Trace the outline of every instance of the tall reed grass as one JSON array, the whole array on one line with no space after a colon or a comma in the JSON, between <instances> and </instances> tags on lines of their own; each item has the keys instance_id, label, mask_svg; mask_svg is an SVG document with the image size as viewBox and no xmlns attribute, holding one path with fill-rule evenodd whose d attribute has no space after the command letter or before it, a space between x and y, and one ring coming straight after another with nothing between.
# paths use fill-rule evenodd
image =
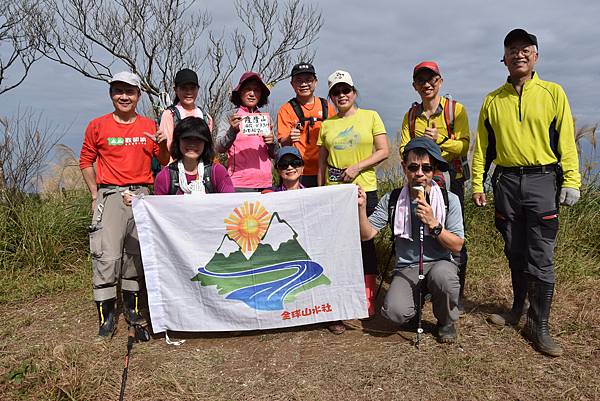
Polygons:
<instances>
[{"instance_id":1,"label":"tall reed grass","mask_svg":"<svg viewBox=\"0 0 600 401\"><path fill-rule=\"evenodd\" d=\"M39 195L16 193L0 193L0 302L71 288L82 288L89 285L89 265L87 230L91 217L90 198L87 190L65 190L61 183L62 190L56 190ZM594 169L582 165L586 180L580 201L573 207L561 207L560 226L556 249L556 267L560 278L574 280L587 277L600 277L600 176L589 173ZM507 263L503 254L503 242L494 227L493 198L487 208L474 208L468 192L466 198L466 234L470 257L470 263L482 277L489 270ZM392 143L391 157L379 167L378 175L380 196L403 183L397 143ZM389 231L386 227L376 239L380 269L384 269L389 258L391 246ZM585 131L588 135L595 132L595 128ZM72 165L72 161L65 165Z\"/></svg>"},{"instance_id":2,"label":"tall reed grass","mask_svg":"<svg viewBox=\"0 0 600 401\"><path fill-rule=\"evenodd\" d=\"M84 275L86 262L88 258L87 227L90 219L90 198L87 193L80 191L74 192L58 192L41 197L37 195L23 194L13 194L4 197L0 203L0 289L0 301L10 299L42 293L64 287L64 280L73 274Z\"/></svg>"}]
</instances>

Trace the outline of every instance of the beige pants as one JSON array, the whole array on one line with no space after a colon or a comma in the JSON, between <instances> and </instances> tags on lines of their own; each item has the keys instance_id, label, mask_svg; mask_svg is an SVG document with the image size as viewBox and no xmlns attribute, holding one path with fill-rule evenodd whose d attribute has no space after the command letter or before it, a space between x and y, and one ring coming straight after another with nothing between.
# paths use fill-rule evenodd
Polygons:
<instances>
[{"instance_id":1,"label":"beige pants","mask_svg":"<svg viewBox=\"0 0 600 401\"><path fill-rule=\"evenodd\" d=\"M127 187L99 188L97 195L97 200L89 235L93 275L93 293L95 301L102 301L117 297L117 282L121 279L121 289L131 291L140 291L140 285L143 281L143 272L138 237L131 207L123 203L122 193ZM137 194L149 194L148 188L140 187L133 192Z\"/></svg>"}]
</instances>

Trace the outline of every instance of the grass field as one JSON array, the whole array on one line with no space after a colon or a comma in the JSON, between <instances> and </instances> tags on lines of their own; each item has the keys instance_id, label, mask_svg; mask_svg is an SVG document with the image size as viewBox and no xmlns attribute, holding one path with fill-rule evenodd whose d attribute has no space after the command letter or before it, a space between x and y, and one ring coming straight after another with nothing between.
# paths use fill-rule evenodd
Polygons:
<instances>
[{"instance_id":1,"label":"grass field","mask_svg":"<svg viewBox=\"0 0 600 401\"><path fill-rule=\"evenodd\" d=\"M453 345L437 344L430 332L435 323L429 303L425 308L426 334L419 351L413 345L414 333L394 326L380 318L366 322L348 321L349 331L337 337L321 326L309 326L283 330L257 331L234 335L228 333L180 335L188 340L181 346L168 346L161 337L135 347L131 358L126 400L372 400L428 399L484 400L600 400L600 291L600 193L592 186L574 208L561 208L561 228L556 253L558 283L552 314L552 332L565 351L564 357L552 359L538 354L515 328L500 329L487 323L486 316L509 306L511 298L510 279L500 239L493 226L493 207L467 209L468 241L470 255L467 312L459 322L460 341ZM84 194L70 193L45 199L25 199L1 210L0 265L0 400L117 400L126 345L126 326L121 318L118 335L110 342L96 342L97 317L89 286L91 282L85 228L88 224L88 199ZM385 256L386 236L378 244L380 253Z\"/></svg>"}]
</instances>

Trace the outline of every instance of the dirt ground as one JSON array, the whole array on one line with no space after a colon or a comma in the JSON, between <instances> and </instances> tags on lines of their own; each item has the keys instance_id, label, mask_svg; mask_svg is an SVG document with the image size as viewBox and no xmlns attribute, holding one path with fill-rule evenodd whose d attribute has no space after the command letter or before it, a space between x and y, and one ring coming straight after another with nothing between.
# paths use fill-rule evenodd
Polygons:
<instances>
[{"instance_id":1,"label":"dirt ground","mask_svg":"<svg viewBox=\"0 0 600 401\"><path fill-rule=\"evenodd\" d=\"M501 329L486 323L486 316L506 305L510 292L508 287L499 289L479 287L478 297L471 297L467 306L467 314L460 319L460 342L453 345L438 344L430 333L435 322L429 303L425 309L426 334L418 351L413 345L414 333L391 326L380 318L368 322L350 321L346 333L338 336L329 333L324 326L308 326L278 331L256 331L234 336L224 333L186 335L172 335L177 338L188 337L182 346L167 345L163 337L134 345L126 391L126 400L402 400L600 400L600 328L598 279L576 285L559 287L553 308L552 331L566 352L562 358L550 358L538 354L514 327ZM126 347L126 325L120 318L118 334L109 342L97 342L96 310L88 292L78 291L58 296L36 299L26 303L0 305L0 400L118 400Z\"/></svg>"}]
</instances>

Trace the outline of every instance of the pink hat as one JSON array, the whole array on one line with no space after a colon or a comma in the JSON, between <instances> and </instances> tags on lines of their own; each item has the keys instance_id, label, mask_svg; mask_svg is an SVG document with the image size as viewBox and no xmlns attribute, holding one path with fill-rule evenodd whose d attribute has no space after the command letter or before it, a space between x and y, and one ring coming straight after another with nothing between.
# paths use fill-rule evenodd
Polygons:
<instances>
[{"instance_id":1,"label":"pink hat","mask_svg":"<svg viewBox=\"0 0 600 401\"><path fill-rule=\"evenodd\" d=\"M427 69L441 76L438 64L436 62L432 61L423 61L418 64L414 67L413 74L413 79L417 74L418 72L424 69Z\"/></svg>"},{"instance_id":2,"label":"pink hat","mask_svg":"<svg viewBox=\"0 0 600 401\"><path fill-rule=\"evenodd\" d=\"M259 73L257 73L252 71L248 71L243 73L240 79L238 85L231 91L234 92L238 92L242 85L247 81L253 79L257 80L263 87L263 90L266 94L266 96L269 96L270 92L269 88L267 86L263 81Z\"/></svg>"},{"instance_id":3,"label":"pink hat","mask_svg":"<svg viewBox=\"0 0 600 401\"><path fill-rule=\"evenodd\" d=\"M243 84L248 81L253 79L259 82L262 87L263 92L261 98L257 107L261 107L267 103L267 99L270 94L270 90L266 84L263 81L259 73L251 71L245 71L242 75L237 86L233 89L230 98L231 102L239 106L239 91Z\"/></svg>"}]
</instances>

